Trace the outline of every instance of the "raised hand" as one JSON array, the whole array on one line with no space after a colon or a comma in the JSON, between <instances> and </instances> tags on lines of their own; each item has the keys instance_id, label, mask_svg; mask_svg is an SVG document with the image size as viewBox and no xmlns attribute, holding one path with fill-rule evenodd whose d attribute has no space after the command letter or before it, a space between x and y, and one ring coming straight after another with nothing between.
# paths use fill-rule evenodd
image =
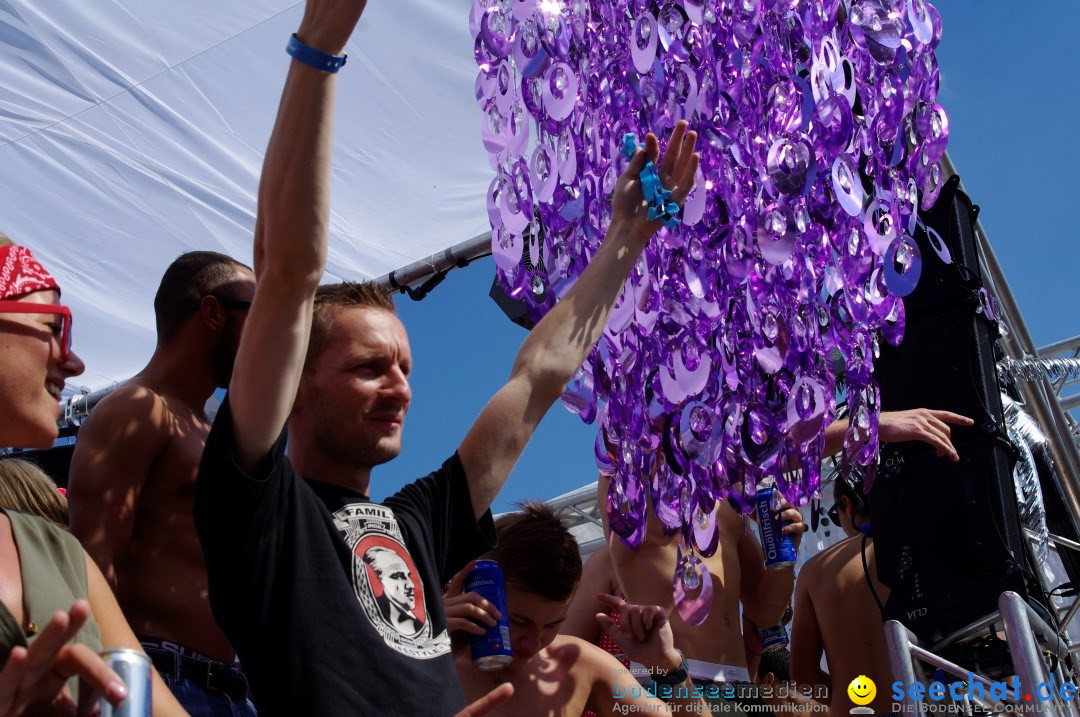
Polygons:
<instances>
[{"instance_id":1,"label":"raised hand","mask_svg":"<svg viewBox=\"0 0 1080 717\"><path fill-rule=\"evenodd\" d=\"M622 598L601 592L597 597L601 602L618 611L621 625L617 626L612 618L604 614L597 614L596 618L604 631L631 660L665 672L677 668L683 659L675 648L672 630L665 609L655 605L648 606L629 604Z\"/></svg>"},{"instance_id":2,"label":"raised hand","mask_svg":"<svg viewBox=\"0 0 1080 717\"><path fill-rule=\"evenodd\" d=\"M959 456L951 441L951 432L950 425L965 426L973 426L973 419L947 411L921 408L902 411L880 413L878 434L881 441L892 443L911 441L920 441L933 446L938 456L946 456L955 462L959 461Z\"/></svg>"},{"instance_id":3,"label":"raised hand","mask_svg":"<svg viewBox=\"0 0 1080 717\"><path fill-rule=\"evenodd\" d=\"M495 606L476 592L462 593L465 576L476 565L474 560L455 574L446 588L443 597L448 632L467 632L483 636L485 629L475 621L478 621L493 628L502 615Z\"/></svg>"},{"instance_id":4,"label":"raised hand","mask_svg":"<svg viewBox=\"0 0 1080 717\"><path fill-rule=\"evenodd\" d=\"M7 717L29 714L50 716L74 714L76 707L65 686L68 679L74 676L80 677L80 689L104 695L113 706L118 706L127 697L127 690L123 683L101 658L85 645L68 643L90 616L89 602L81 599L76 601L68 612L57 611L28 648L14 647L0 675L0 715Z\"/></svg>"},{"instance_id":5,"label":"raised hand","mask_svg":"<svg viewBox=\"0 0 1080 717\"><path fill-rule=\"evenodd\" d=\"M687 131L687 122L679 121L674 128L663 160L657 163L659 156L659 144L656 136L650 133L646 136L644 149L639 148L617 182L612 198L612 224L622 225L637 238L643 241L652 236L661 226L660 220L648 220L648 207L641 188L640 173L648 159L657 164L658 175L664 187L672 192L671 199L681 206L693 186L700 156L694 152L697 137L696 132Z\"/></svg>"},{"instance_id":6,"label":"raised hand","mask_svg":"<svg viewBox=\"0 0 1080 717\"><path fill-rule=\"evenodd\" d=\"M508 683L504 683L491 691L488 694L472 703L455 715L455 717L483 717L492 713L499 706L508 700L513 694L514 689L512 684Z\"/></svg>"},{"instance_id":7,"label":"raised hand","mask_svg":"<svg viewBox=\"0 0 1080 717\"><path fill-rule=\"evenodd\" d=\"M298 38L309 46L326 53L336 55L340 53L351 35L366 5L366 0L308 0L301 25L297 32Z\"/></svg>"}]
</instances>

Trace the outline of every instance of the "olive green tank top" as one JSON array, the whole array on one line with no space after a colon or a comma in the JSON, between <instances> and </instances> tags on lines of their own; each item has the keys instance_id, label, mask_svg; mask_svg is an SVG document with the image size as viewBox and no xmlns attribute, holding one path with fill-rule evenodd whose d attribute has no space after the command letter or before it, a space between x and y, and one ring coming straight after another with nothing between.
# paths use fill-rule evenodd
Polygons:
<instances>
[{"instance_id":1,"label":"olive green tank top","mask_svg":"<svg viewBox=\"0 0 1080 717\"><path fill-rule=\"evenodd\" d=\"M67 612L77 598L87 598L87 579L84 552L78 540L64 529L42 518L13 510L0 508L9 518L18 554L22 579L23 603L29 625L25 632L4 604L0 601L0 666L5 664L14 646L29 646L58 609ZM85 644L97 653L102 649L99 629L92 615L74 637L74 642Z\"/></svg>"}]
</instances>

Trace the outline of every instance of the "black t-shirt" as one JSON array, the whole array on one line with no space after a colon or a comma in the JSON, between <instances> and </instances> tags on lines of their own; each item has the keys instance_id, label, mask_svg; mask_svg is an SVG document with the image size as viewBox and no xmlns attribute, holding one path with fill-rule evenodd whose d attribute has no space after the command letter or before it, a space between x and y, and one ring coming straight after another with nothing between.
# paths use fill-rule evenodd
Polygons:
<instances>
[{"instance_id":1,"label":"black t-shirt","mask_svg":"<svg viewBox=\"0 0 1080 717\"><path fill-rule=\"evenodd\" d=\"M215 617L239 654L261 716L452 715L466 704L451 658L440 589L458 569L493 545L495 537L490 511L476 521L463 468L456 453L433 473L412 483L379 505L351 490L299 477L285 456L285 433L278 439L259 476L248 476L235 465L232 413L227 398L221 407L207 441L197 480L194 518L207 563L211 604Z\"/></svg>"}]
</instances>

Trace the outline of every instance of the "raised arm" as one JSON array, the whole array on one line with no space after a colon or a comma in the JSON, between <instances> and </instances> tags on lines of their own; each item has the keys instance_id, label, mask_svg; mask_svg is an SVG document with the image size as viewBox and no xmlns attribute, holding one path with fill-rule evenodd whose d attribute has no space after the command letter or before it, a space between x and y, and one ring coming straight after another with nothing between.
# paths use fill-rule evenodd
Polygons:
<instances>
[{"instance_id":1,"label":"raised arm","mask_svg":"<svg viewBox=\"0 0 1080 717\"><path fill-rule=\"evenodd\" d=\"M330 172L336 75L292 60L274 128L267 151L259 190L254 255L257 285L254 299L246 323L229 389L238 466L253 473L276 441L292 408L308 344L315 291L325 268L329 224ZM365 6L367 0L308 0L297 38L307 46L327 54L340 55Z\"/></svg>"},{"instance_id":2,"label":"raised arm","mask_svg":"<svg viewBox=\"0 0 1080 717\"><path fill-rule=\"evenodd\" d=\"M100 568L111 587L117 589L116 563L122 558L130 543L138 504L150 468L167 446L169 413L162 399L155 393L143 387L126 387L117 390L101 402L81 429L71 462L69 478L69 513L71 530Z\"/></svg>"},{"instance_id":3,"label":"raised arm","mask_svg":"<svg viewBox=\"0 0 1080 717\"><path fill-rule=\"evenodd\" d=\"M630 271L647 242L660 226L659 221L649 221L639 178L647 157L655 161L659 153L657 138L649 134L644 152L639 149L618 181L613 197L612 218L606 237L573 288L533 329L516 356L508 383L486 405L462 443L458 451L468 478L474 510L478 518L486 511L501 488L540 421L599 338ZM672 190L672 198L681 204L692 187L699 157L693 152L697 134L686 131L686 122L678 123L659 169L662 184Z\"/></svg>"},{"instance_id":4,"label":"raised arm","mask_svg":"<svg viewBox=\"0 0 1080 717\"><path fill-rule=\"evenodd\" d=\"M879 421L879 437L882 442L899 443L909 441L921 441L932 446L938 456L947 457L954 462L959 461L959 457L951 441L951 426L973 426L973 419L947 411L919 408L907 410L881 413ZM842 450L844 437L850 422L845 418L835 421L825 429L825 454L830 455Z\"/></svg>"}]
</instances>

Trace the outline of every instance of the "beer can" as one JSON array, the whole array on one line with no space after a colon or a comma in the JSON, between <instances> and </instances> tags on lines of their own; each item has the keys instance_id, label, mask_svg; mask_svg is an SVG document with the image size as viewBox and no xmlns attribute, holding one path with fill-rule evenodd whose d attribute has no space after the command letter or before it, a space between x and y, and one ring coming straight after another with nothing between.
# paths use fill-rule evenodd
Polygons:
<instances>
[{"instance_id":1,"label":"beer can","mask_svg":"<svg viewBox=\"0 0 1080 717\"><path fill-rule=\"evenodd\" d=\"M765 564L768 569L777 569L794 565L797 559L794 541L792 537L781 533L783 525L780 519L774 516L773 511L779 507L779 492L774 488L758 489L756 500L756 506L759 530L763 549L765 554Z\"/></svg>"},{"instance_id":2,"label":"beer can","mask_svg":"<svg viewBox=\"0 0 1080 717\"><path fill-rule=\"evenodd\" d=\"M489 671L501 669L512 662L513 654L510 641L508 612L503 574L497 562L490 560L478 560L472 570L467 574L464 586L464 592L476 592L496 607L502 616L495 626L480 625L486 629L483 635L471 635L471 652L474 665L481 670Z\"/></svg>"},{"instance_id":3,"label":"beer can","mask_svg":"<svg viewBox=\"0 0 1080 717\"><path fill-rule=\"evenodd\" d=\"M789 643L789 639L785 625L781 622L774 626L766 628L757 628L757 633L760 640L763 652L767 652L780 649L784 647Z\"/></svg>"},{"instance_id":4,"label":"beer can","mask_svg":"<svg viewBox=\"0 0 1080 717\"><path fill-rule=\"evenodd\" d=\"M127 688L127 698L115 709L104 697L93 695L100 710L101 717L151 717L152 709L151 677L153 668L149 657L140 651L128 649L110 649L99 653L104 662L115 672ZM82 703L82 694L79 701Z\"/></svg>"}]
</instances>

